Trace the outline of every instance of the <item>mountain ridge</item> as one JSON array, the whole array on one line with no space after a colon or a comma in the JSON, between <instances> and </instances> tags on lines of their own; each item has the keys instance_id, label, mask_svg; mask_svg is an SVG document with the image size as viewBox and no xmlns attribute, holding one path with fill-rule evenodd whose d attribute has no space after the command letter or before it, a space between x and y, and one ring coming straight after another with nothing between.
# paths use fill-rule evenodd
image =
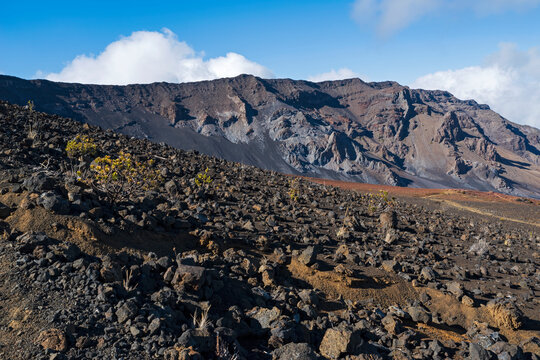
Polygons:
<instances>
[{"instance_id":1,"label":"mountain ridge","mask_svg":"<svg viewBox=\"0 0 540 360\"><path fill-rule=\"evenodd\" d=\"M316 83L289 79L262 79L248 74L235 77L199 82L174 84L162 82L121 86L60 83L43 80L25 80L8 76L0 76L0 99L21 105L32 98L38 110L69 117L137 137L165 143L183 149L193 149L223 158L281 172L333 179L416 187L458 187L499 192L523 196L540 197L540 130L511 122L474 100L459 100L447 91L412 89L394 82L367 83L357 78Z\"/></svg>"}]
</instances>

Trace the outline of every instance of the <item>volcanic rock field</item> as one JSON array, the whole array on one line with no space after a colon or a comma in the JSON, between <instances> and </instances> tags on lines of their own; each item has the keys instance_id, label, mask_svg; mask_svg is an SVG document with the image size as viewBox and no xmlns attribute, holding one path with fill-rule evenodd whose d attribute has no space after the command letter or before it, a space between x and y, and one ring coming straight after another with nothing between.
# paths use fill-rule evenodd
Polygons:
<instances>
[{"instance_id":1,"label":"volcanic rock field","mask_svg":"<svg viewBox=\"0 0 540 360\"><path fill-rule=\"evenodd\" d=\"M443 211L438 207L393 198L384 192L365 192L342 189L283 174L138 139L62 117L38 112L31 108L0 101L0 359L265 359L288 360L327 359L536 359L540 358L540 232L536 224L501 221L474 213ZM159 175L158 185L146 190L141 187L126 199L113 199L84 179L91 178L90 163L69 158L65 146L79 135L84 136L97 146L97 156L115 158L124 151L143 163L152 160L152 167ZM540 205L527 204L530 213L540 214Z\"/></svg>"}]
</instances>

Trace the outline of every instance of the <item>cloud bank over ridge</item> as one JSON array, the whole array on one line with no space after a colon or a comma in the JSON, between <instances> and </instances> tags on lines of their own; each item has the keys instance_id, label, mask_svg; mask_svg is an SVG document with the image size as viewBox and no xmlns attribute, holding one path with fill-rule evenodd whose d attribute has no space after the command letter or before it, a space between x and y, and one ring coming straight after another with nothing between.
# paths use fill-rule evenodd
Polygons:
<instances>
[{"instance_id":1,"label":"cloud bank over ridge","mask_svg":"<svg viewBox=\"0 0 540 360\"><path fill-rule=\"evenodd\" d=\"M435 89L447 90L459 98L464 99L473 99L481 103L486 103L495 111L512 121L540 128L540 49L534 48L524 51L519 49L515 44L507 43L502 43L497 52L487 57L484 64L453 70L440 71L420 77L411 84L412 88Z\"/></svg>"},{"instance_id":2,"label":"cloud bank over ridge","mask_svg":"<svg viewBox=\"0 0 540 360\"><path fill-rule=\"evenodd\" d=\"M272 72L267 68L236 53L230 52L223 56L207 59L184 42L177 39L176 35L167 29L160 32L148 31L138 31L111 43L98 56L88 55L79 55L64 67L60 72L47 74L45 78L53 81L86 83L91 84L125 85L134 83L171 82L187 82L237 76L245 73L267 78L273 76ZM37 76L43 75L39 71Z\"/></svg>"},{"instance_id":3,"label":"cloud bank over ridge","mask_svg":"<svg viewBox=\"0 0 540 360\"><path fill-rule=\"evenodd\" d=\"M359 77L359 74L348 68L341 68L337 70L332 69L328 72L323 73L310 76L306 80L314 82L319 82L331 80L340 80L352 78ZM362 79L365 80L367 79Z\"/></svg>"}]
</instances>

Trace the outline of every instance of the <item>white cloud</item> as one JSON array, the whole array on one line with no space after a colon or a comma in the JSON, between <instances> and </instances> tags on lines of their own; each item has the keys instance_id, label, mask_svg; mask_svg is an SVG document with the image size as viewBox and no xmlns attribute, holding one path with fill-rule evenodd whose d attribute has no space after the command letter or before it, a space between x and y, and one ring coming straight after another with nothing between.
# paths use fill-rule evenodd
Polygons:
<instances>
[{"instance_id":1,"label":"white cloud","mask_svg":"<svg viewBox=\"0 0 540 360\"><path fill-rule=\"evenodd\" d=\"M223 56L206 60L183 41L179 41L174 33L165 28L162 32L138 31L109 44L99 55L79 55L62 69L59 73L51 73L46 76L47 79L55 81L122 85L134 83L147 83L163 81L170 82L183 82L207 80L225 77L231 77L245 73L263 77L273 77L272 72L265 67L249 60L239 54L231 52ZM39 71L37 75L43 74Z\"/></svg>"},{"instance_id":2,"label":"white cloud","mask_svg":"<svg viewBox=\"0 0 540 360\"><path fill-rule=\"evenodd\" d=\"M481 103L486 103L495 111L512 121L523 124L531 125L540 128L540 49L532 48L526 51L519 50L515 44L503 43L497 52L487 57L484 64L456 70L441 71L423 76L414 81L410 86L415 88L447 90L462 99L473 99Z\"/></svg>"},{"instance_id":3,"label":"white cloud","mask_svg":"<svg viewBox=\"0 0 540 360\"><path fill-rule=\"evenodd\" d=\"M352 78L359 77L359 74L355 73L355 72L348 68L341 68L337 70L332 69L332 70L328 72L315 75L309 76L307 80L314 82L319 82L331 80L339 80Z\"/></svg>"},{"instance_id":4,"label":"white cloud","mask_svg":"<svg viewBox=\"0 0 540 360\"><path fill-rule=\"evenodd\" d=\"M424 17L438 12L445 13L449 11L456 12L473 11L477 14L483 16L508 11L522 11L540 5L540 0L425 0L355 0L353 4L351 15L359 24L374 28L379 35L385 37L389 36L403 29Z\"/></svg>"}]
</instances>

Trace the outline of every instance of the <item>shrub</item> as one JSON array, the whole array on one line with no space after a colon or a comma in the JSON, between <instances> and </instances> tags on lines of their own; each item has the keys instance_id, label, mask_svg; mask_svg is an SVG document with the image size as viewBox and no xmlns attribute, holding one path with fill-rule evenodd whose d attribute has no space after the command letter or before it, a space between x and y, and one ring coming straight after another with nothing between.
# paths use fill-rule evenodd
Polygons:
<instances>
[{"instance_id":1,"label":"shrub","mask_svg":"<svg viewBox=\"0 0 540 360\"><path fill-rule=\"evenodd\" d=\"M292 201L297 202L299 197L299 179L297 178L293 178L295 179L289 180L289 188L288 193L289 197Z\"/></svg>"},{"instance_id":2,"label":"shrub","mask_svg":"<svg viewBox=\"0 0 540 360\"><path fill-rule=\"evenodd\" d=\"M82 180L88 176L88 169L83 162L84 159L88 159L96 155L98 151L97 146L91 138L85 135L77 135L76 137L68 142L65 149L69 159L69 163L71 170L71 175L78 180ZM74 163L73 159L78 159L80 163Z\"/></svg>"},{"instance_id":3,"label":"shrub","mask_svg":"<svg viewBox=\"0 0 540 360\"><path fill-rule=\"evenodd\" d=\"M154 161L141 162L134 159L132 155L128 153L120 152L118 158L114 159L109 156L95 158L89 169L94 173L89 180L92 185L98 189L106 193L109 200L113 202L117 200L126 200L145 191L150 190L156 187L161 183L162 179L158 170L153 168Z\"/></svg>"},{"instance_id":4,"label":"shrub","mask_svg":"<svg viewBox=\"0 0 540 360\"><path fill-rule=\"evenodd\" d=\"M82 158L94 156L96 155L98 150L97 146L91 138L85 135L77 135L73 140L68 141L67 145L65 149L69 158Z\"/></svg>"},{"instance_id":5,"label":"shrub","mask_svg":"<svg viewBox=\"0 0 540 360\"><path fill-rule=\"evenodd\" d=\"M198 173L194 181L195 181L195 183L198 187L202 187L202 186L211 184L213 181L213 180L209 174L208 175L209 170L207 167L203 173Z\"/></svg>"},{"instance_id":6,"label":"shrub","mask_svg":"<svg viewBox=\"0 0 540 360\"><path fill-rule=\"evenodd\" d=\"M371 193L367 194L365 198L367 199L368 205L368 210L370 214L374 214L378 209L385 209L392 208L396 205L394 197L390 198L388 191L383 190L379 190L377 194Z\"/></svg>"},{"instance_id":7,"label":"shrub","mask_svg":"<svg viewBox=\"0 0 540 360\"><path fill-rule=\"evenodd\" d=\"M29 116L26 124L27 128L27 138L33 140L38 137L39 133L38 124L36 114L34 110L34 103L32 100L28 100L27 104L27 108L30 112L30 116Z\"/></svg>"}]
</instances>

